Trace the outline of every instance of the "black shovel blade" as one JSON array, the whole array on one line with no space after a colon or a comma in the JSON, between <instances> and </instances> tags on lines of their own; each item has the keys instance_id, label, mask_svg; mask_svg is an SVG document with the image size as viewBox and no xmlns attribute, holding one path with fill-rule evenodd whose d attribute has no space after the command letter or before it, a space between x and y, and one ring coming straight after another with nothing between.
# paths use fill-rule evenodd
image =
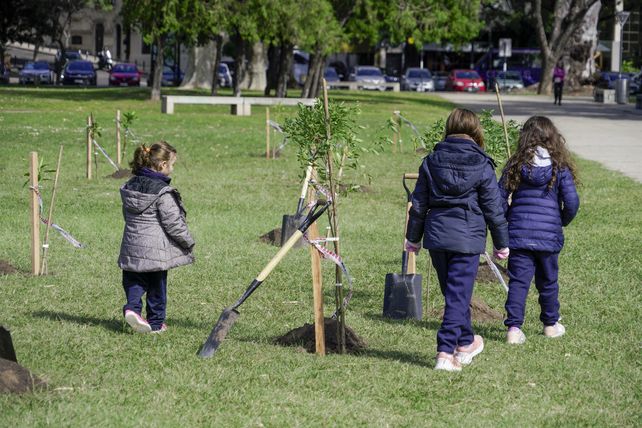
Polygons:
<instances>
[{"instance_id":1,"label":"black shovel blade","mask_svg":"<svg viewBox=\"0 0 642 428\"><path fill-rule=\"evenodd\" d=\"M201 358L208 358L212 357L221 343L225 338L232 326L235 322L240 314L234 309L227 308L222 313L217 322L206 341L202 346L197 355Z\"/></svg>"},{"instance_id":2,"label":"black shovel blade","mask_svg":"<svg viewBox=\"0 0 642 428\"><path fill-rule=\"evenodd\" d=\"M0 358L12 361L17 363L17 360L11 337L10 331L3 326L0 326Z\"/></svg>"},{"instance_id":3,"label":"black shovel blade","mask_svg":"<svg viewBox=\"0 0 642 428\"><path fill-rule=\"evenodd\" d=\"M281 233L281 246L283 246L293 234L297 230L301 224L305 217L300 215L283 215ZM293 247L295 248L303 245L303 240L299 240Z\"/></svg>"},{"instance_id":4,"label":"black shovel blade","mask_svg":"<svg viewBox=\"0 0 642 428\"><path fill-rule=\"evenodd\" d=\"M422 319L422 276L418 274L400 274L388 273L385 278L384 300L383 307L383 316L394 319Z\"/></svg>"}]
</instances>

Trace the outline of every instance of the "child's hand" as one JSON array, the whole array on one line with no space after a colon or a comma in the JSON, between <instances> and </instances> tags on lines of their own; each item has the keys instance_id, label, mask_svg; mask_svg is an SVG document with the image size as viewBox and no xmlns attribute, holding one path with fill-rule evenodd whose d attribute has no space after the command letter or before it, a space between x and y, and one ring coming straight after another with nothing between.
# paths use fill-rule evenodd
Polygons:
<instances>
[{"instance_id":1,"label":"child's hand","mask_svg":"<svg viewBox=\"0 0 642 428\"><path fill-rule=\"evenodd\" d=\"M493 256L497 259L502 260L506 259L509 255L509 248L503 248L501 249L494 249L493 254Z\"/></svg>"},{"instance_id":2,"label":"child's hand","mask_svg":"<svg viewBox=\"0 0 642 428\"><path fill-rule=\"evenodd\" d=\"M405 242L405 250L408 252L412 252L416 254L420 251L421 247L421 244L419 243L415 243L411 242L406 239Z\"/></svg>"}]
</instances>

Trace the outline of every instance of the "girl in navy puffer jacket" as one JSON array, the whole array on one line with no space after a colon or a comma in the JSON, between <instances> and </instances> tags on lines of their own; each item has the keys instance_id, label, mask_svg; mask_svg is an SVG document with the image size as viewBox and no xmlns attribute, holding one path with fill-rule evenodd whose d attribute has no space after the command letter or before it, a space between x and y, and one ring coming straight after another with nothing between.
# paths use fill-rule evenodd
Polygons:
<instances>
[{"instance_id":1,"label":"girl in navy puffer jacket","mask_svg":"<svg viewBox=\"0 0 642 428\"><path fill-rule=\"evenodd\" d=\"M473 112L463 109L454 109L447 119L445 140L436 145L434 151L423 160L413 194L406 236L406 250L417 252L423 238L423 247L428 249L438 277L445 304L443 321L437 335L437 359L435 370L461 371L461 364L467 364L483 350L483 338L473 332L469 307L479 263L479 255L485 251L488 224L497 253L508 255L508 231L494 169L495 163L483 150L483 132L479 119Z\"/></svg>"},{"instance_id":2,"label":"girl in navy puffer jacket","mask_svg":"<svg viewBox=\"0 0 642 428\"><path fill-rule=\"evenodd\" d=\"M507 343L522 344L526 339L521 327L524 321L525 305L530 284L534 275L541 308L540 319L544 326L544 334L548 337L559 337L565 333L565 327L559 323L558 278L558 257L564 243L563 228L573 220L579 208L579 200L576 188L576 170L566 146L565 141L549 118L535 115L526 121L520 135L517 152L509 159L500 180L500 187L509 224L509 241L510 255L508 264L509 292L505 306L507 313L505 324L508 328Z\"/></svg>"}]
</instances>

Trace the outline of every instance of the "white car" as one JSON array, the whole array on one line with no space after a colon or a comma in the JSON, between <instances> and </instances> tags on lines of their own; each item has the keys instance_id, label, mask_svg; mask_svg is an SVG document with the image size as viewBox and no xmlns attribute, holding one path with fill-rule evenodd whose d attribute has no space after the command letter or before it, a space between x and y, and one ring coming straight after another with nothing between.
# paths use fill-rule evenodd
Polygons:
<instances>
[{"instance_id":1,"label":"white car","mask_svg":"<svg viewBox=\"0 0 642 428\"><path fill-rule=\"evenodd\" d=\"M401 90L424 92L427 91L431 92L435 91L435 85L431 74L428 69L418 68L408 68L402 77L401 82Z\"/></svg>"},{"instance_id":2,"label":"white car","mask_svg":"<svg viewBox=\"0 0 642 428\"><path fill-rule=\"evenodd\" d=\"M349 80L360 84L356 88L361 89L376 90L385 91L386 87L385 77L379 68L372 66L355 66L349 76Z\"/></svg>"}]
</instances>

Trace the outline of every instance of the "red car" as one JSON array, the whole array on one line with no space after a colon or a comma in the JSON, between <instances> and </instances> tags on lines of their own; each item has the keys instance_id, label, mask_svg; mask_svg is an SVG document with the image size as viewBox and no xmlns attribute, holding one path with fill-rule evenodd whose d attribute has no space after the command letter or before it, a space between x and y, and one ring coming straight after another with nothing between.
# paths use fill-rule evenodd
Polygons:
<instances>
[{"instance_id":1,"label":"red car","mask_svg":"<svg viewBox=\"0 0 642 428\"><path fill-rule=\"evenodd\" d=\"M479 74L475 70L465 69L455 69L450 72L446 84L446 89L454 91L477 92L486 92L486 88L484 83Z\"/></svg>"},{"instance_id":2,"label":"red car","mask_svg":"<svg viewBox=\"0 0 642 428\"><path fill-rule=\"evenodd\" d=\"M140 86L141 73L135 64L120 63L114 65L110 71L109 82L109 86Z\"/></svg>"}]
</instances>

